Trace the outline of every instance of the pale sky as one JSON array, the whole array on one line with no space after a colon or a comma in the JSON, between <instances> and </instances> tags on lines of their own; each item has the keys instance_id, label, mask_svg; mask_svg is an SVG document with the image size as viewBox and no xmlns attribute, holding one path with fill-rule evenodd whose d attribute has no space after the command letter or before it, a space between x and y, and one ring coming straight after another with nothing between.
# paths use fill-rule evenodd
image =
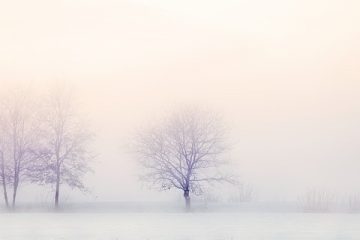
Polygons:
<instances>
[{"instance_id":1,"label":"pale sky","mask_svg":"<svg viewBox=\"0 0 360 240\"><path fill-rule=\"evenodd\" d=\"M127 0L65 0L59 1L37 0L32 1L18 0L11 1L1 0L0 5L0 86L4 92L12 84L28 85L41 91L56 82L65 82L73 87L82 109L96 135L94 150L98 155L92 175L88 176L88 185L93 191L91 196L68 193L69 200L78 199L108 201L143 199L149 198L159 200L166 198L168 194L156 194L145 191L137 180L139 169L126 147L136 129L167 111L184 104L193 104L213 108L222 114L230 130L230 140L236 143L229 154L243 180L253 184L264 198L281 199L296 195L310 188L324 188L343 193L360 192L360 43L360 2L355 0L306 0L302 1L286 0L231 0L225 1L185 0Z\"/></svg>"}]
</instances>

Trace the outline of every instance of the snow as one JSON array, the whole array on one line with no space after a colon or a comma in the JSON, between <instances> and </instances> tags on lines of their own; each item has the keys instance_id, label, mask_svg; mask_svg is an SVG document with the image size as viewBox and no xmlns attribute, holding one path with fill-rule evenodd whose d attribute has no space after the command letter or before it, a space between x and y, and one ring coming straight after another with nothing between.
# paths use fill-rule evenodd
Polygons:
<instances>
[{"instance_id":1,"label":"snow","mask_svg":"<svg viewBox=\"0 0 360 240\"><path fill-rule=\"evenodd\" d=\"M360 214L336 213L256 213L202 212L192 213L170 212L148 212L144 213L138 212L62 212L58 213L52 212L31 212L13 213L0 213L0 239L9 240L58 240L62 239L71 240L100 240L104 239L123 240L224 240L256 240L268 239L273 240L311 240L338 240L342 239L351 240L360 239Z\"/></svg>"}]
</instances>

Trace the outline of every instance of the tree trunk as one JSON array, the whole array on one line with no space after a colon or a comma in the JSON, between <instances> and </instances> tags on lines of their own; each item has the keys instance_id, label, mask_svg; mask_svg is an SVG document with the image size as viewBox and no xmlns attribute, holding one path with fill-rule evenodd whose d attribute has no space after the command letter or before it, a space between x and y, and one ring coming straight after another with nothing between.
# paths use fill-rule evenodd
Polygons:
<instances>
[{"instance_id":1,"label":"tree trunk","mask_svg":"<svg viewBox=\"0 0 360 240\"><path fill-rule=\"evenodd\" d=\"M1 160L1 171L2 179L3 191L5 203L7 208L9 207L8 197L7 192L6 182L5 171L4 163L3 154L4 153L0 152Z\"/></svg>"},{"instance_id":2,"label":"tree trunk","mask_svg":"<svg viewBox=\"0 0 360 240\"><path fill-rule=\"evenodd\" d=\"M184 194L185 202L186 211L190 211L191 207L191 203L190 199L189 190L184 190Z\"/></svg>"},{"instance_id":3,"label":"tree trunk","mask_svg":"<svg viewBox=\"0 0 360 240\"><path fill-rule=\"evenodd\" d=\"M6 183L4 178L4 176L2 180L3 182L3 192L4 196L5 204L8 209L9 205L9 204L7 192Z\"/></svg>"},{"instance_id":4,"label":"tree trunk","mask_svg":"<svg viewBox=\"0 0 360 240\"><path fill-rule=\"evenodd\" d=\"M19 181L17 177L15 177L13 189L13 194L12 203L12 207L15 208L16 199L17 193L18 183Z\"/></svg>"},{"instance_id":5,"label":"tree trunk","mask_svg":"<svg viewBox=\"0 0 360 240\"><path fill-rule=\"evenodd\" d=\"M19 162L18 158L17 145L17 134L16 125L13 125L13 137L12 135L13 141L13 155L14 173L13 191L12 202L12 208L15 208L16 197L17 193L18 184L19 180L18 167Z\"/></svg>"},{"instance_id":6,"label":"tree trunk","mask_svg":"<svg viewBox=\"0 0 360 240\"><path fill-rule=\"evenodd\" d=\"M56 182L55 197L55 208L58 208L59 204L59 197L60 181L60 174L58 169L57 174Z\"/></svg>"}]
</instances>

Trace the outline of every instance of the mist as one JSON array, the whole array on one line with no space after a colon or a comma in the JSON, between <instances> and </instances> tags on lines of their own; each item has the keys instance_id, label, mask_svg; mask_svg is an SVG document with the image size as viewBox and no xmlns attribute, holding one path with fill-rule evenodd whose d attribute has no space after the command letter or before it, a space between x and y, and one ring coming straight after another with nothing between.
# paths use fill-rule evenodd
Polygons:
<instances>
[{"instance_id":1,"label":"mist","mask_svg":"<svg viewBox=\"0 0 360 240\"><path fill-rule=\"evenodd\" d=\"M61 82L72 88L80 109L96 136L93 149L97 156L92 166L94 171L86 177L86 183L91 190L90 196L69 192L68 201L132 201L143 199L159 201L176 198L176 192L169 194L150 191L138 180L140 168L127 146L139 128L184 105L197 105L214 109L224 117L232 145L228 156L243 181L251 183L256 189L261 200L293 200L306 191L314 188L325 189L340 195L356 192L360 189L358 144L360 140L359 124L359 91L360 87L358 62L360 55L358 2L354 1L274 1L214 2L195 1L189 9L190 2L160 1L94 1L29 2L15 1L4 3L1 11L0 70L1 92L20 86L43 93L50 87ZM20 199L35 200L30 186L24 186Z\"/></svg>"},{"instance_id":2,"label":"mist","mask_svg":"<svg viewBox=\"0 0 360 240\"><path fill-rule=\"evenodd\" d=\"M57 1L35 0L13 0L0 2L0 239L87 239L198 239L203 240L264 239L359 240L360 184L360 127L360 27L360 2L353 0L237 0L218 1L208 0L63 0Z\"/></svg>"}]
</instances>

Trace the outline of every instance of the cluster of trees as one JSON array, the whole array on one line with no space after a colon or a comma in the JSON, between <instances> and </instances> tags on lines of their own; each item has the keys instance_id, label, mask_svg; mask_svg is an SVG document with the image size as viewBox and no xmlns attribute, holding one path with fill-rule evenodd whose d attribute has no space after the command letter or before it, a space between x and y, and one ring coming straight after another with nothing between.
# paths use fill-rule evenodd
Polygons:
<instances>
[{"instance_id":1,"label":"cluster of trees","mask_svg":"<svg viewBox=\"0 0 360 240\"><path fill-rule=\"evenodd\" d=\"M63 89L55 89L46 96L37 96L26 93L17 92L8 94L1 99L0 112L0 180L3 190L4 201L7 207L15 207L19 188L22 183L27 182L43 185L50 185L54 190L54 203L56 207L59 203L60 189L62 184L66 184L73 188L84 189L82 178L89 169L88 165L89 153L87 150L87 144L90 136L79 120L74 108L71 96Z\"/></svg>"},{"instance_id":2,"label":"cluster of trees","mask_svg":"<svg viewBox=\"0 0 360 240\"><path fill-rule=\"evenodd\" d=\"M88 148L91 135L77 114L71 94L64 89L56 88L44 97L20 92L10 93L0 99L0 183L2 187L4 200L7 207L15 207L19 188L25 182L42 185L49 185L54 191L54 205L58 208L61 186L65 184L75 189L86 190L82 180L85 174L90 171L89 164L92 157ZM223 124L220 117L212 112L196 108L185 108L168 116L154 125L140 131L135 139L134 146L136 157L145 170L142 176L142 180L159 190L165 190L176 189L182 192L185 202L186 209L190 209L190 194L198 195L203 194L205 189L210 193L217 193L215 183L229 183L235 186L238 192L229 200L235 202L245 202L252 201L254 197L254 190L252 185L240 183L236 176L223 173L224 167L228 164L224 154L228 148ZM334 203L334 195L318 189L314 189L307 192L297 200L304 211L315 212L319 211L323 212L328 211ZM348 201L350 211L360 211L360 195L352 195Z\"/></svg>"},{"instance_id":3,"label":"cluster of trees","mask_svg":"<svg viewBox=\"0 0 360 240\"><path fill-rule=\"evenodd\" d=\"M0 99L0 183L3 189L4 202L7 207L15 207L19 186L25 182L42 185L50 185L54 192L54 203L57 208L59 204L60 188L63 183L73 188L85 190L82 178L90 169L88 164L91 157L88 150L88 143L91 138L89 133L80 120L75 110L70 94L63 89L56 88L46 96L40 96L16 93L7 95ZM187 209L190 209L190 193L197 194L202 194L205 186L210 184L223 182L236 183L236 178L221 173L222 166L227 163L222 156L226 148L223 126L219 117L210 112L193 108L189 108L175 113L156 125L140 132L135 142L135 148L138 159L145 169L144 180L151 185L162 190L175 188L182 191Z\"/></svg>"}]
</instances>

